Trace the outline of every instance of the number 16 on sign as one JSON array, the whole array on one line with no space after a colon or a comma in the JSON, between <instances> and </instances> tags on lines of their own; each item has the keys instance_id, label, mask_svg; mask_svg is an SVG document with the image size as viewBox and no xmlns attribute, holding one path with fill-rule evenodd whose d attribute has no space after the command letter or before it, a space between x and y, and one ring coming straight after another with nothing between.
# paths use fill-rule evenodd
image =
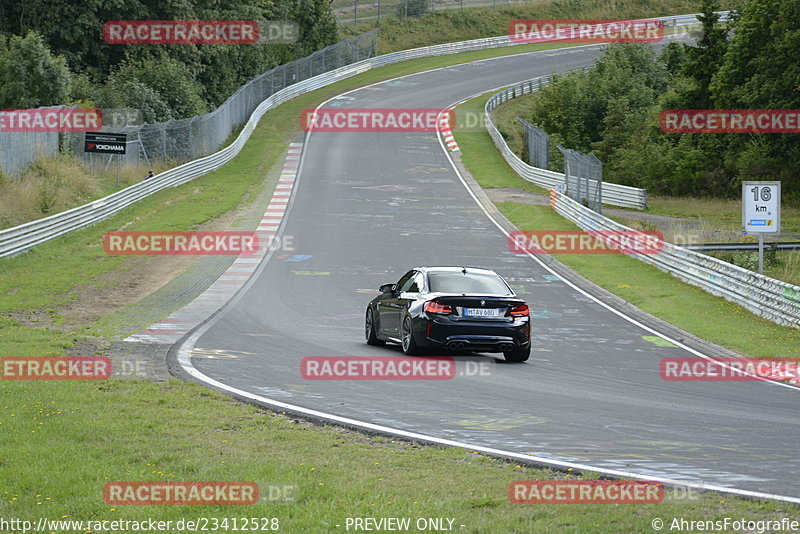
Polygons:
<instances>
[{"instance_id":1,"label":"number 16 on sign","mask_svg":"<svg viewBox=\"0 0 800 534\"><path fill-rule=\"evenodd\" d=\"M742 221L744 232L749 235L757 235L759 242L759 272L763 274L763 258L764 234L780 234L780 212L781 204L780 200L781 182L777 181L763 182L747 181L742 183Z\"/></svg>"}]
</instances>

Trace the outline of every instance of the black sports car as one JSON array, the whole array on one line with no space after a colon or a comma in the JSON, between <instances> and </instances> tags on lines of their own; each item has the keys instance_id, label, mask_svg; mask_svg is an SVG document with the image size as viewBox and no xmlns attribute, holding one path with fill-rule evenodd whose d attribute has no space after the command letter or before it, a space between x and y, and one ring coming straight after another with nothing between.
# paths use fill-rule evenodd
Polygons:
<instances>
[{"instance_id":1,"label":"black sports car","mask_svg":"<svg viewBox=\"0 0 800 534\"><path fill-rule=\"evenodd\" d=\"M389 341L401 344L404 353L413 355L426 348L446 348L454 351L503 352L507 361L520 362L528 360L530 352L530 334L529 309L526 303L517 296L501 276L491 270L468 267L418 267L409 271L395 284L380 285L381 294L370 302L366 311L365 328L367 343L371 345L382 345Z\"/></svg>"}]
</instances>

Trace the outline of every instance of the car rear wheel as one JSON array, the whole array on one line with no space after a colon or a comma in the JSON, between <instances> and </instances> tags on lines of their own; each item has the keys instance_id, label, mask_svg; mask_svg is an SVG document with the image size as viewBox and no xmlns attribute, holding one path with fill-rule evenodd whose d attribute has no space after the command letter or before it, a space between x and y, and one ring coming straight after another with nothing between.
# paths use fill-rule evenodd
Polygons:
<instances>
[{"instance_id":1,"label":"car rear wheel","mask_svg":"<svg viewBox=\"0 0 800 534\"><path fill-rule=\"evenodd\" d=\"M528 360L530 355L530 344L526 347L520 347L513 350L504 352L504 356L506 361L511 362L523 362Z\"/></svg>"},{"instance_id":2,"label":"car rear wheel","mask_svg":"<svg viewBox=\"0 0 800 534\"><path fill-rule=\"evenodd\" d=\"M365 326L365 335L367 344L375 346L380 346L385 345L385 341L379 339L376 334L376 327L373 315L372 309L368 308L366 313Z\"/></svg>"},{"instance_id":3,"label":"car rear wheel","mask_svg":"<svg viewBox=\"0 0 800 534\"><path fill-rule=\"evenodd\" d=\"M413 337L412 329L412 325L410 317L406 317L403 322L401 337L403 352L407 355L414 355L419 353L419 349Z\"/></svg>"}]
</instances>

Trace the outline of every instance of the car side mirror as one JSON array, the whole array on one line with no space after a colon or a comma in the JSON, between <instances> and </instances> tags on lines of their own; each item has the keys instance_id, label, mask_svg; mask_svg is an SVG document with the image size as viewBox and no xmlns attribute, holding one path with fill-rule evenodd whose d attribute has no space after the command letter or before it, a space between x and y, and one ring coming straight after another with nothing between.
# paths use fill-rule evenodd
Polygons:
<instances>
[{"instance_id":1,"label":"car side mirror","mask_svg":"<svg viewBox=\"0 0 800 534\"><path fill-rule=\"evenodd\" d=\"M396 288L396 284L384 284L379 287L379 290L383 293L394 293Z\"/></svg>"}]
</instances>

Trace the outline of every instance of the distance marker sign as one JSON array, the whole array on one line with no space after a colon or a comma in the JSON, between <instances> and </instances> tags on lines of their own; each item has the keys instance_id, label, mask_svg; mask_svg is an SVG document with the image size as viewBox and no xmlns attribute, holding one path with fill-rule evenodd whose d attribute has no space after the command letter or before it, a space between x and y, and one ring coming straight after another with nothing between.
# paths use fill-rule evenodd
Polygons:
<instances>
[{"instance_id":1,"label":"distance marker sign","mask_svg":"<svg viewBox=\"0 0 800 534\"><path fill-rule=\"evenodd\" d=\"M780 199L781 183L777 181L763 182L748 181L742 183L742 222L744 231L749 234L780 233Z\"/></svg>"},{"instance_id":2,"label":"distance marker sign","mask_svg":"<svg viewBox=\"0 0 800 534\"><path fill-rule=\"evenodd\" d=\"M119 154L124 155L126 152L126 147L127 135L125 134L96 132L96 133L87 132L85 135L84 152L112 154Z\"/></svg>"}]
</instances>

